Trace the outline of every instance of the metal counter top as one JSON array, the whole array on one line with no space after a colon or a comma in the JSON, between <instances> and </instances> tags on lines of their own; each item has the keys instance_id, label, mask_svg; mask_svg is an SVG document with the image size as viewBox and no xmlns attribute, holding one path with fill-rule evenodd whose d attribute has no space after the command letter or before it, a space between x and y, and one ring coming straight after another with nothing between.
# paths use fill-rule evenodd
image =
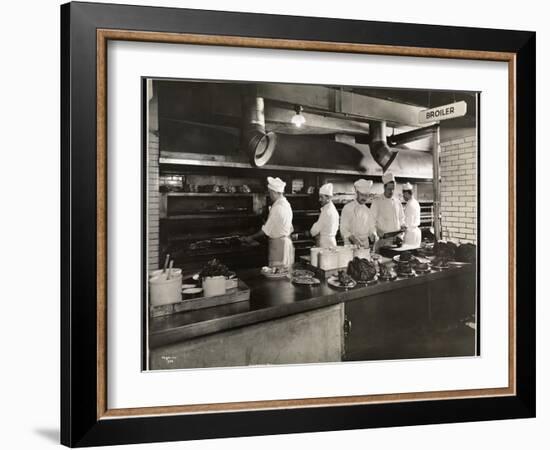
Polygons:
<instances>
[{"instance_id":1,"label":"metal counter top","mask_svg":"<svg viewBox=\"0 0 550 450\"><path fill-rule=\"evenodd\" d=\"M375 284L367 286L359 285L352 289L344 290L331 287L323 280L319 286L302 286L293 284L288 278L278 279L268 279L261 274L260 269L250 269L241 271L236 274L251 288L250 300L232 304L192 311L178 313L171 315L149 319L149 347L155 348L206 335L312 310L352 300L366 298L371 295L408 287L460 275L467 271L475 272L475 265L458 268L451 268L440 271L434 271L409 278L398 278L392 281L379 281Z\"/></svg>"}]
</instances>

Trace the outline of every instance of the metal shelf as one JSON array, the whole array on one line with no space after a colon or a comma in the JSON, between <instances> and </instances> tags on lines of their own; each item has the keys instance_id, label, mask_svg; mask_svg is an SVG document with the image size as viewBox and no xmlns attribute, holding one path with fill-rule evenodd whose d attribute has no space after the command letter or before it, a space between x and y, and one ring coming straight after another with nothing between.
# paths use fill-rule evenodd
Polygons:
<instances>
[{"instance_id":1,"label":"metal shelf","mask_svg":"<svg viewBox=\"0 0 550 450\"><path fill-rule=\"evenodd\" d=\"M162 219L169 220L180 220L203 219L214 219L237 218L251 218L260 217L260 214L248 213L248 214L236 212L234 213L228 213L222 211L216 212L200 214L188 214L176 215L168 216Z\"/></svg>"},{"instance_id":2,"label":"metal shelf","mask_svg":"<svg viewBox=\"0 0 550 450\"><path fill-rule=\"evenodd\" d=\"M214 192L210 193L206 193L184 192L169 192L165 194L170 197L249 197L253 196L253 193L218 193Z\"/></svg>"}]
</instances>

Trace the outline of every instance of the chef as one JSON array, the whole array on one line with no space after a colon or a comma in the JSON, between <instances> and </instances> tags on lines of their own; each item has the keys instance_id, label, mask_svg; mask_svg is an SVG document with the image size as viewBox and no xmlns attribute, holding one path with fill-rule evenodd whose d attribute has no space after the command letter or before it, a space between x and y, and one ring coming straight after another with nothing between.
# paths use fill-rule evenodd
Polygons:
<instances>
[{"instance_id":1,"label":"chef","mask_svg":"<svg viewBox=\"0 0 550 450\"><path fill-rule=\"evenodd\" d=\"M377 250L385 245L393 244L396 236L388 237L383 237L387 233L392 233L406 230L405 220L403 208L400 201L394 197L395 183L395 178L391 172L387 172L382 175L382 181L384 185L384 193L376 198L372 203L371 210L376 226L376 230L380 239L377 243Z\"/></svg>"},{"instance_id":2,"label":"chef","mask_svg":"<svg viewBox=\"0 0 550 450\"><path fill-rule=\"evenodd\" d=\"M333 193L333 187L332 182L322 185L319 191L319 201L321 205L319 218L313 225L310 230L311 236L316 237L317 247L326 248L337 247L336 236L339 226L339 215L332 201Z\"/></svg>"},{"instance_id":3,"label":"chef","mask_svg":"<svg viewBox=\"0 0 550 450\"><path fill-rule=\"evenodd\" d=\"M342 211L340 226L340 231L345 244L353 244L366 247L369 247L369 238L371 238L374 242L377 238L374 220L370 211L366 204L373 182L370 180L359 179L353 184L356 192L356 199L345 205Z\"/></svg>"},{"instance_id":4,"label":"chef","mask_svg":"<svg viewBox=\"0 0 550 450\"><path fill-rule=\"evenodd\" d=\"M404 237L404 243L415 247L419 247L421 242L421 230L418 228L420 224L420 205L413 195L413 186L409 183L405 183L402 188L403 196L407 203L404 209L405 223L407 228Z\"/></svg>"},{"instance_id":5,"label":"chef","mask_svg":"<svg viewBox=\"0 0 550 450\"><path fill-rule=\"evenodd\" d=\"M285 182L278 178L267 177L268 187L268 192L272 205L270 209L267 221L259 231L247 238L255 240L264 236L269 237L268 248L268 262L270 267L284 265L286 266L294 264L294 248L290 236L293 231L292 221L293 217L293 213L290 205L284 194Z\"/></svg>"}]
</instances>

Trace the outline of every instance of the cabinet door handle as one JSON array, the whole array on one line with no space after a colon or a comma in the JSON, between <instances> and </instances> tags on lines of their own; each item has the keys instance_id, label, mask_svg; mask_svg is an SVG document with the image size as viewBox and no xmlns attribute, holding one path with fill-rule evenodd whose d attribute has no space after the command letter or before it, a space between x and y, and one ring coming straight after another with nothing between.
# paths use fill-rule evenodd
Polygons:
<instances>
[{"instance_id":1,"label":"cabinet door handle","mask_svg":"<svg viewBox=\"0 0 550 450\"><path fill-rule=\"evenodd\" d=\"M346 317L345 317L343 322L343 326L344 336L348 336L351 331L352 327L352 322Z\"/></svg>"}]
</instances>

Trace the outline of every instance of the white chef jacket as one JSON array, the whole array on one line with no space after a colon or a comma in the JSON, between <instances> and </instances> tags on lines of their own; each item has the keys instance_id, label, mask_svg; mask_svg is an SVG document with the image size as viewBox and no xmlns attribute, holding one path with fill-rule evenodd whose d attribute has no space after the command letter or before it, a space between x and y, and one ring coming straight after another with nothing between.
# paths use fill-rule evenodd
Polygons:
<instances>
[{"instance_id":1,"label":"white chef jacket","mask_svg":"<svg viewBox=\"0 0 550 450\"><path fill-rule=\"evenodd\" d=\"M262 230L269 238L268 255L268 262L270 266L280 265L291 266L294 262L294 249L293 244L289 236L293 231L292 221L293 215L291 207L287 199L283 196L274 202L270 210L268 218L265 224L263 225Z\"/></svg>"},{"instance_id":2,"label":"white chef jacket","mask_svg":"<svg viewBox=\"0 0 550 450\"><path fill-rule=\"evenodd\" d=\"M405 224L407 227L404 238L404 243L410 245L419 246L421 242L421 232L419 228L420 222L420 206L417 200L412 197L407 203L404 210Z\"/></svg>"},{"instance_id":3,"label":"white chef jacket","mask_svg":"<svg viewBox=\"0 0 550 450\"><path fill-rule=\"evenodd\" d=\"M375 234L375 222L370 209L365 205L360 204L357 200L353 200L345 205L342 211L340 226L340 232L344 240L345 244L350 244L349 237L353 235L366 243L368 242L367 238L371 235Z\"/></svg>"},{"instance_id":4,"label":"white chef jacket","mask_svg":"<svg viewBox=\"0 0 550 450\"><path fill-rule=\"evenodd\" d=\"M411 198L407 203L404 210L405 221L405 225L409 228L417 228L420 224L420 206L418 202L415 198Z\"/></svg>"},{"instance_id":5,"label":"white chef jacket","mask_svg":"<svg viewBox=\"0 0 550 450\"><path fill-rule=\"evenodd\" d=\"M288 237L293 231L292 221L293 219L293 213L290 204L286 198L282 196L274 202L270 209L267 221L262 227L262 231L270 238L275 239L283 237Z\"/></svg>"},{"instance_id":6,"label":"white chef jacket","mask_svg":"<svg viewBox=\"0 0 550 450\"><path fill-rule=\"evenodd\" d=\"M312 236L319 236L318 243L319 241L319 247L326 248L337 246L335 237L339 227L339 215L337 210L332 201L330 201L321 208L319 218L313 225L310 231Z\"/></svg>"},{"instance_id":7,"label":"white chef jacket","mask_svg":"<svg viewBox=\"0 0 550 450\"><path fill-rule=\"evenodd\" d=\"M400 201L394 197L388 198L382 194L374 199L371 208L371 212L375 221L377 230L380 237L381 237L386 233L398 231L405 222L404 212Z\"/></svg>"}]
</instances>

